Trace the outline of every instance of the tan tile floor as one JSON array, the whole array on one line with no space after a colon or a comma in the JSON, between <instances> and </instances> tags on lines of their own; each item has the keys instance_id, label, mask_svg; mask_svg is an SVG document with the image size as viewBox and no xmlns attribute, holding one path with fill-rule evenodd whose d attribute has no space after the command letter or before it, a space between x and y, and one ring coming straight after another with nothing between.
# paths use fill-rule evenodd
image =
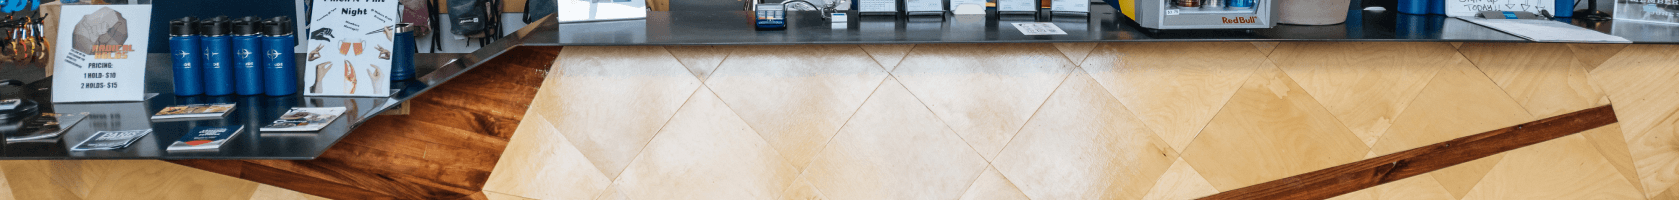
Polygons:
<instances>
[{"instance_id":1,"label":"tan tile floor","mask_svg":"<svg viewBox=\"0 0 1679 200\"><path fill-rule=\"evenodd\" d=\"M1335 199L1679 199L1679 96L1679 45L1610 45L1612 44L1207 42L1201 43L1106 43L632 47L566 47L484 189L494 199L1188 199L1613 102L1621 123L1533 145L1449 168L1340 196Z\"/></svg>"}]
</instances>

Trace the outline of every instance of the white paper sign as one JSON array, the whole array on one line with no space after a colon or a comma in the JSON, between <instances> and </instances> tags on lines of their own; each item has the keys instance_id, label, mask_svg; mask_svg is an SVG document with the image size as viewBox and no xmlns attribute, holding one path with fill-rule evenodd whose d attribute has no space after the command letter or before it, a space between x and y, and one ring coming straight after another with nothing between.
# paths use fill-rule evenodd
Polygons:
<instances>
[{"instance_id":1,"label":"white paper sign","mask_svg":"<svg viewBox=\"0 0 1679 200\"><path fill-rule=\"evenodd\" d=\"M897 12L896 5L896 1L892 0L857 0L859 6L858 11L863 12Z\"/></svg>"},{"instance_id":2,"label":"white paper sign","mask_svg":"<svg viewBox=\"0 0 1679 200\"><path fill-rule=\"evenodd\" d=\"M327 37L317 38L312 36L308 42L309 55L305 67L306 96L389 96L390 69L392 61L389 52L392 48L394 31L392 27L398 22L397 13L398 6L395 0L314 0L313 20L310 24L312 32L328 32Z\"/></svg>"},{"instance_id":3,"label":"white paper sign","mask_svg":"<svg viewBox=\"0 0 1679 200\"><path fill-rule=\"evenodd\" d=\"M558 0L558 9L556 10L559 22L575 22L596 21L629 19L640 19L646 17L646 3L642 0Z\"/></svg>"},{"instance_id":4,"label":"white paper sign","mask_svg":"<svg viewBox=\"0 0 1679 200\"><path fill-rule=\"evenodd\" d=\"M1017 30L1021 31L1025 35L1064 35L1068 34L1053 23L1047 22L1018 22L1016 23L1012 23Z\"/></svg>"},{"instance_id":5,"label":"white paper sign","mask_svg":"<svg viewBox=\"0 0 1679 200\"><path fill-rule=\"evenodd\" d=\"M1550 13L1555 14L1555 0L1446 0L1446 15L1451 16L1474 16L1480 12L1485 11L1525 11L1537 14L1543 11Z\"/></svg>"},{"instance_id":6,"label":"white paper sign","mask_svg":"<svg viewBox=\"0 0 1679 200\"><path fill-rule=\"evenodd\" d=\"M997 7L998 11L1037 11L1038 7L1033 4L1038 0L997 0Z\"/></svg>"},{"instance_id":7,"label":"white paper sign","mask_svg":"<svg viewBox=\"0 0 1679 200\"><path fill-rule=\"evenodd\" d=\"M945 11L944 4L944 0L906 0L906 11L911 12L941 12Z\"/></svg>"},{"instance_id":8,"label":"white paper sign","mask_svg":"<svg viewBox=\"0 0 1679 200\"><path fill-rule=\"evenodd\" d=\"M1090 8L1090 4L1089 0L1053 0L1051 3L1051 10L1055 12L1089 12Z\"/></svg>"},{"instance_id":9,"label":"white paper sign","mask_svg":"<svg viewBox=\"0 0 1679 200\"><path fill-rule=\"evenodd\" d=\"M144 100L144 81L146 56L143 50L147 50L151 5L66 5L62 7L56 48L53 48L55 65L53 85L53 102L140 101Z\"/></svg>"},{"instance_id":10,"label":"white paper sign","mask_svg":"<svg viewBox=\"0 0 1679 200\"><path fill-rule=\"evenodd\" d=\"M955 10L958 6L965 4L969 4L978 5L981 9L982 7L981 11L986 5L987 1L985 0L950 0L950 6L951 10Z\"/></svg>"}]
</instances>

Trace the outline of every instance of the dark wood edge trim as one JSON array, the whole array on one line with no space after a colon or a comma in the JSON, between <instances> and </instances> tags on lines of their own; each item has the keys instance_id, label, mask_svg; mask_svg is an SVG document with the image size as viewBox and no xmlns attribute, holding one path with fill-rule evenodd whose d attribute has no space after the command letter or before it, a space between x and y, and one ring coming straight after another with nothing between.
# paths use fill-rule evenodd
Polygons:
<instances>
[{"instance_id":1,"label":"dark wood edge trim","mask_svg":"<svg viewBox=\"0 0 1679 200\"><path fill-rule=\"evenodd\" d=\"M1611 105L1605 105L1469 136L1378 157L1355 162L1219 193L1200 199L1325 199L1414 176L1485 157L1615 123L1617 119Z\"/></svg>"}]
</instances>

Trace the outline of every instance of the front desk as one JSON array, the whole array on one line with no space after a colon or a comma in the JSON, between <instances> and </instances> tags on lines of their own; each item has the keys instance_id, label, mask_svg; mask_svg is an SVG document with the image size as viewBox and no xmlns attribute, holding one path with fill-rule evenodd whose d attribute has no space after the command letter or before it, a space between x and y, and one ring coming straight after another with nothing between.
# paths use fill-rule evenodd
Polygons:
<instances>
[{"instance_id":1,"label":"front desk","mask_svg":"<svg viewBox=\"0 0 1679 200\"><path fill-rule=\"evenodd\" d=\"M679 106L696 91L738 90L744 86L786 87L810 90L839 89L840 81L818 87L795 81L770 84L714 83L777 76L790 80L827 78L803 71L756 74L722 71L748 64L782 63L808 70L853 69L866 72L859 88L872 89L902 82L916 95L926 95L922 80L1015 80L1018 84L993 83L999 95L1013 95L1008 87L1063 84L1056 77L1103 77L1122 67L1100 64L1128 62L1116 55L1136 54L1141 66L1166 63L1203 67L1210 72L1221 72L1221 66L1198 66L1283 58L1271 51L1359 54L1385 54L1387 46L1425 53L1325 64L1345 67L1376 66L1405 70L1424 65L1449 65L1468 70L1483 63L1456 65L1442 61L1522 59L1530 54L1567 52L1569 57L1596 68L1618 54L1653 56L1679 42L1679 26L1618 21L1569 23L1626 38L1636 44L1536 44L1512 35L1444 16L1411 15L1388 11L1350 10L1347 23L1319 26L1279 25L1275 28L1243 30L1147 30L1098 3L1088 16L1039 15L927 16L864 16L853 13L845 23L829 23L814 12L790 12L786 30L754 30L751 12L648 11L647 19L558 24L551 15L470 54L418 54L418 80L393 83L396 94L388 98L260 97L178 97L170 95L167 56L150 55L147 92L158 94L142 103L53 105L54 111L120 112L122 119L86 120L64 138L86 137L90 130L152 128L157 131L135 147L117 152L79 153L65 151L64 143L42 146L5 145L0 151L0 159L156 159L324 197L350 199L452 199L482 197L487 192L545 199L563 199L568 192L602 193L605 189L542 182L576 177L550 177L574 172L605 173L612 179L632 162L618 154L642 147L613 140L642 133L568 133L574 130L631 130L622 124L663 117L677 111L671 107L659 114L637 113L652 106ZM160 149L190 127L240 123L250 127L271 121L289 106L343 106L355 109L322 132L305 134L258 133L242 136L218 153L175 154ZM233 117L205 122L150 122L143 119L165 106L193 102L239 102ZM1018 131L1032 113L992 113L1012 108L997 102L952 101L932 112L995 114L999 119L971 119L966 126L1009 123ZM969 66L1054 64L1053 72L1003 70L1020 76L960 75L970 71L913 69L899 65L946 65L943 60ZM847 117L861 105L846 105L845 114L803 110L784 119L767 119L738 112L756 130L763 120L794 120L784 123L838 129L848 121L801 120L804 114ZM667 72L682 76L659 76L608 94L552 92L557 87L610 83L617 78L647 76ZM1052 22L1069 33L1065 35L1022 35L1010 22ZM1197 80L1228 80L1226 86L1241 85L1249 74L1212 74ZM601 66L564 66L571 61L612 65L586 73L567 74L568 68ZM1347 129L1384 129L1394 121L1347 123ZM1346 99L1315 99L1336 113L1354 102ZM378 115L403 103L413 107L409 115ZM1288 82L1295 89L1318 90L1334 84ZM1429 79L1374 79L1401 84L1427 84ZM613 71L678 64L677 70ZM991 164L1002 144L989 144L991 153L980 153ZM629 92L649 98L603 99ZM1507 80L1472 82L1496 89ZM610 104L605 106L568 107L567 102ZM1042 103L1052 93L1039 91L1032 101ZM553 116L606 111L615 115ZM1197 101L1190 91L1172 101ZM1217 108L1196 116L1214 121ZM1179 87L1165 84L1135 83L1137 87ZM1166 54L1162 52L1228 53L1201 55ZM1404 73L1382 71L1372 76L1398 76ZM792 104L824 104L842 101L788 102ZM591 166L617 169L565 171ZM1124 42L1165 42L1125 47ZM794 63L821 58L835 63ZM1398 118L1396 111L1369 118ZM825 51L804 51L805 45L817 45ZM1163 138L1177 144L1196 138ZM834 55L790 55L803 52L830 53ZM729 92L716 92L725 101L732 101ZM1186 147L1169 147L1177 157ZM537 128L533 123L553 126L560 130ZM1175 62L1217 57L1208 62ZM1378 99L1369 102L1394 103L1402 100ZM969 131L960 124L950 125L958 132ZM539 189L519 185L558 185ZM899 73L930 73L929 78ZM1180 80L1170 77L1154 81L1164 83ZM1212 101L1207 106L1223 106L1225 101ZM1030 59L1064 58L1065 62ZM741 58L731 53L760 54ZM1405 94L1416 96L1422 85ZM1151 110L1130 108L1139 115ZM585 76L572 83L567 76ZM600 134L586 137L560 134ZM608 92L595 88L575 91ZM660 127L632 127L654 131ZM664 94L666 88L682 94Z\"/></svg>"}]
</instances>

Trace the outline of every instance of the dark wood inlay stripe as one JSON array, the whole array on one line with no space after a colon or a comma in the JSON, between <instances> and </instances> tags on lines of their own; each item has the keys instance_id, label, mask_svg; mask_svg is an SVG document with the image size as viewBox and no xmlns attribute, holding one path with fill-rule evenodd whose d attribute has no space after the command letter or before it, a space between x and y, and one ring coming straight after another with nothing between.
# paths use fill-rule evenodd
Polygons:
<instances>
[{"instance_id":1,"label":"dark wood inlay stripe","mask_svg":"<svg viewBox=\"0 0 1679 200\"><path fill-rule=\"evenodd\" d=\"M1206 197L1201 199L1325 199L1414 176L1485 157L1615 123L1617 119L1611 105L1605 105L1469 136L1369 159L1223 192Z\"/></svg>"}]
</instances>

